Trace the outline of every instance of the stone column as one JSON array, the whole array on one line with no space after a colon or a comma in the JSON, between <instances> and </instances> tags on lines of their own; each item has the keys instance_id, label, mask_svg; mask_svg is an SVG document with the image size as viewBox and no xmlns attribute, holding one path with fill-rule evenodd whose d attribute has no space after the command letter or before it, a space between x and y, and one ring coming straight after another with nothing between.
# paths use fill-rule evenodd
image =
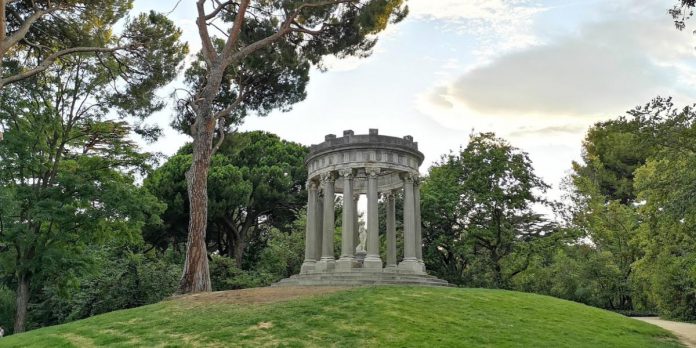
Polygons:
<instances>
[{"instance_id":1,"label":"stone column","mask_svg":"<svg viewBox=\"0 0 696 348\"><path fill-rule=\"evenodd\" d=\"M323 191L320 195L318 191L315 213L315 217L314 222L315 229L314 230L315 234L314 243L315 241L314 248L315 252L314 255L317 261L319 261L321 257L322 253L323 229L323 200Z\"/></svg>"},{"instance_id":2,"label":"stone column","mask_svg":"<svg viewBox=\"0 0 696 348\"><path fill-rule=\"evenodd\" d=\"M354 261L354 254L353 237L355 217L357 215L353 201L353 185L354 179L353 172L351 169L347 169L340 172L343 177L343 200L344 204L343 209L342 225L341 244L341 256L336 265L336 270L341 271L348 272L352 270Z\"/></svg>"},{"instance_id":3,"label":"stone column","mask_svg":"<svg viewBox=\"0 0 696 348\"><path fill-rule=\"evenodd\" d=\"M415 220L416 251L416 257L418 261L421 266L421 271L424 272L426 271L423 259L422 250L423 245L422 236L421 208L420 195L420 178L417 177L414 181L414 188Z\"/></svg>"},{"instance_id":4,"label":"stone column","mask_svg":"<svg viewBox=\"0 0 696 348\"><path fill-rule=\"evenodd\" d=\"M398 266L399 269L405 271L415 273L421 273L421 266L418 262L416 255L415 206L414 199L414 191L413 180L414 178L412 174L403 174L404 190L404 220L403 224L404 232L404 259Z\"/></svg>"},{"instance_id":5,"label":"stone column","mask_svg":"<svg viewBox=\"0 0 696 348\"><path fill-rule=\"evenodd\" d=\"M353 245L354 251L357 247L359 243L359 224L358 203L360 196L360 194L354 194L353 197L354 214Z\"/></svg>"},{"instance_id":6,"label":"stone column","mask_svg":"<svg viewBox=\"0 0 696 348\"><path fill-rule=\"evenodd\" d=\"M379 168L367 168L368 181L367 194L368 205L367 210L368 215L367 238L367 254L364 263L364 269L381 270L383 266L379 253L379 234L378 211L378 189L377 176L380 172Z\"/></svg>"},{"instance_id":7,"label":"stone column","mask_svg":"<svg viewBox=\"0 0 696 348\"><path fill-rule=\"evenodd\" d=\"M386 237L387 249L386 268L397 268L396 257L396 241L395 206L395 196L394 192L388 192L385 194L386 202Z\"/></svg>"},{"instance_id":8,"label":"stone column","mask_svg":"<svg viewBox=\"0 0 696 348\"><path fill-rule=\"evenodd\" d=\"M316 217L317 191L317 187L316 183L310 180L307 185L308 197L306 226L305 247L305 258L301 268L301 273L307 273L314 270L316 261L315 247L316 229L316 225L315 221Z\"/></svg>"},{"instance_id":9,"label":"stone column","mask_svg":"<svg viewBox=\"0 0 696 348\"><path fill-rule=\"evenodd\" d=\"M326 173L321 175L321 179L324 192L323 217L322 255L320 260L316 263L315 267L316 271L325 272L333 271L335 267L334 248L334 234L335 222L334 191L335 177L333 173Z\"/></svg>"}]
</instances>

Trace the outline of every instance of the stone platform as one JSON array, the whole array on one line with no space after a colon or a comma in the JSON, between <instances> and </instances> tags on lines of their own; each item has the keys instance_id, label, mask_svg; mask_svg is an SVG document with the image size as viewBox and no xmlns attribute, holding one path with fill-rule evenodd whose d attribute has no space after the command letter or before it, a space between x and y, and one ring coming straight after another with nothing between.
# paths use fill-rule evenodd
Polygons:
<instances>
[{"instance_id":1,"label":"stone platform","mask_svg":"<svg viewBox=\"0 0 696 348\"><path fill-rule=\"evenodd\" d=\"M278 282L273 284L274 287L281 286L351 286L374 285L411 285L434 286L442 286L447 287L452 285L445 281L433 276L425 274L402 273L396 272L378 272L355 269L351 272L307 273L296 275L283 279Z\"/></svg>"}]
</instances>

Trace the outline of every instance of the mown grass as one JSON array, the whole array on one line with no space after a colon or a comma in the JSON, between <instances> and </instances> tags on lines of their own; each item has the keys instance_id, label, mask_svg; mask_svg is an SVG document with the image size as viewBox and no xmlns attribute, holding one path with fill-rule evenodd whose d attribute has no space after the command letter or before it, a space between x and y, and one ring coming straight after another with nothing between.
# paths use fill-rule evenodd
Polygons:
<instances>
[{"instance_id":1,"label":"mown grass","mask_svg":"<svg viewBox=\"0 0 696 348\"><path fill-rule=\"evenodd\" d=\"M237 304L209 302L194 302L178 299L129 310L118 311L63 325L45 328L0 339L1 347L79 347L102 346L193 347L197 346L238 347L278 346L283 347L566 347L682 347L672 335L660 328L610 312L545 296L498 290L410 287L368 287L351 289L330 294L278 303L258 304Z\"/></svg>"}]
</instances>

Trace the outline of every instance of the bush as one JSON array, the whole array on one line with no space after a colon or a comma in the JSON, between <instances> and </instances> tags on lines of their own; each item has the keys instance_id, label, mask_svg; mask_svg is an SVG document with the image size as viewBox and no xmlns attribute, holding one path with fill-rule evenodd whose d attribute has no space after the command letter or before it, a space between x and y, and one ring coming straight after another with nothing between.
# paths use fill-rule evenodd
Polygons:
<instances>
[{"instance_id":1,"label":"bush","mask_svg":"<svg viewBox=\"0 0 696 348\"><path fill-rule=\"evenodd\" d=\"M153 252L146 254L103 249L93 251L94 263L92 272L80 275L74 280L75 286L71 289L46 283L39 297L39 302L31 312L31 320L40 326L62 323L116 310L136 307L161 301L175 292L182 270L179 260L172 254L158 254Z\"/></svg>"},{"instance_id":2,"label":"bush","mask_svg":"<svg viewBox=\"0 0 696 348\"><path fill-rule=\"evenodd\" d=\"M15 292L10 289L4 285L0 285L0 327L4 328L6 335L9 334L14 325L14 319L15 305L16 301Z\"/></svg>"},{"instance_id":3,"label":"bush","mask_svg":"<svg viewBox=\"0 0 696 348\"><path fill-rule=\"evenodd\" d=\"M211 280L213 291L231 290L267 286L271 284L276 279L273 275L266 272L252 271L248 271L242 270L237 267L234 259L217 255L212 255L209 263Z\"/></svg>"}]
</instances>

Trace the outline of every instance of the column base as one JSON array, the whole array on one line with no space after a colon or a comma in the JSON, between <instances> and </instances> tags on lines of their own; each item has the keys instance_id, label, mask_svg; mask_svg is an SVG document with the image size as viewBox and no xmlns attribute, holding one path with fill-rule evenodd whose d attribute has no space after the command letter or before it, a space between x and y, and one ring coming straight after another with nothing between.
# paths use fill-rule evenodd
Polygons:
<instances>
[{"instance_id":1,"label":"column base","mask_svg":"<svg viewBox=\"0 0 696 348\"><path fill-rule=\"evenodd\" d=\"M381 258L377 255L367 255L364 261L363 268L368 269L374 270L378 270L382 271L383 265Z\"/></svg>"},{"instance_id":2,"label":"column base","mask_svg":"<svg viewBox=\"0 0 696 348\"><path fill-rule=\"evenodd\" d=\"M302 274L304 273L308 273L315 270L316 262L315 260L305 260L301 267L300 273Z\"/></svg>"},{"instance_id":3,"label":"column base","mask_svg":"<svg viewBox=\"0 0 696 348\"><path fill-rule=\"evenodd\" d=\"M419 263L417 259L413 258L414 259L405 259L398 265L398 269L401 271L412 273L420 274L424 273L422 265Z\"/></svg>"},{"instance_id":4,"label":"column base","mask_svg":"<svg viewBox=\"0 0 696 348\"><path fill-rule=\"evenodd\" d=\"M315 271L318 272L330 272L334 270L335 268L336 261L332 258L323 258L315 263Z\"/></svg>"},{"instance_id":5,"label":"column base","mask_svg":"<svg viewBox=\"0 0 696 348\"><path fill-rule=\"evenodd\" d=\"M418 259L418 263L420 264L422 269L422 273L426 273L426 268L423 260L422 259Z\"/></svg>"},{"instance_id":6,"label":"column base","mask_svg":"<svg viewBox=\"0 0 696 348\"><path fill-rule=\"evenodd\" d=\"M338 260L336 261L335 266L335 270L338 272L350 272L355 266L355 261L354 257L350 256L351 257L342 257Z\"/></svg>"}]
</instances>

